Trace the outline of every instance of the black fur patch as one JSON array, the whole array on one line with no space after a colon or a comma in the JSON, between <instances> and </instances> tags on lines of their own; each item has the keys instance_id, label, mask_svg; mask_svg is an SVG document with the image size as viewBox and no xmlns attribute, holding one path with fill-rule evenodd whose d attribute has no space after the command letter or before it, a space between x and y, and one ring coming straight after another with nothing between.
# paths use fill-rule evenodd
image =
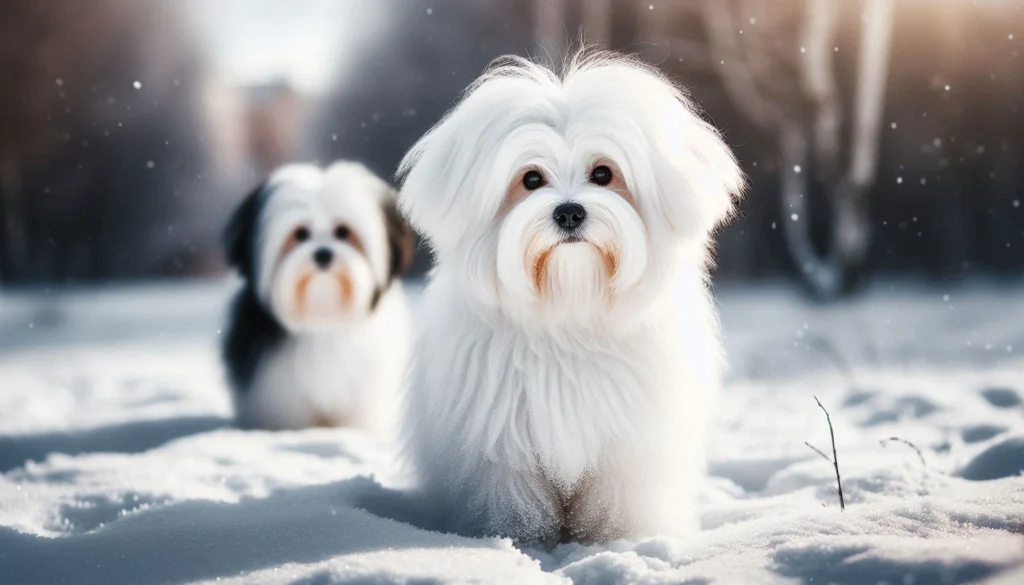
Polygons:
<instances>
[{"instance_id":1,"label":"black fur patch","mask_svg":"<svg viewBox=\"0 0 1024 585\"><path fill-rule=\"evenodd\" d=\"M222 357L226 365L230 384L236 392L247 393L259 366L269 353L275 352L288 334L271 314L260 303L251 285L249 283L236 295L231 309L227 331L222 347Z\"/></svg>"},{"instance_id":2,"label":"black fur patch","mask_svg":"<svg viewBox=\"0 0 1024 585\"><path fill-rule=\"evenodd\" d=\"M263 204L265 183L256 187L242 202L229 221L224 233L223 243L228 263L237 270L245 281L243 289L237 293L233 301L222 346L222 358L226 366L230 384L236 392L244 393L248 391L259 365L266 356L277 349L287 336L286 331L258 300L254 287L254 242L260 210Z\"/></svg>"},{"instance_id":3,"label":"black fur patch","mask_svg":"<svg viewBox=\"0 0 1024 585\"><path fill-rule=\"evenodd\" d=\"M266 186L265 182L257 186L242 202L230 219L223 235L223 244L228 264L239 271L240 275L248 281L252 279L254 271L254 264L253 251L256 224L263 201L262 194Z\"/></svg>"}]
</instances>

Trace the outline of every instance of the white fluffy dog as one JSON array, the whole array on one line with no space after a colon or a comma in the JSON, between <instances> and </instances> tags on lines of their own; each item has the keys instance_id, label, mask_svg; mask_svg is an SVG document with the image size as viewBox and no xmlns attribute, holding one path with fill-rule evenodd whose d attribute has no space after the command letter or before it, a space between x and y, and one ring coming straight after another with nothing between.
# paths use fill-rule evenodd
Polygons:
<instances>
[{"instance_id":1,"label":"white fluffy dog","mask_svg":"<svg viewBox=\"0 0 1024 585\"><path fill-rule=\"evenodd\" d=\"M412 261L412 233L397 211L393 188L358 163L340 162L324 169L311 165L286 165L275 172L244 201L226 229L227 256L246 281L235 301L222 350L234 394L237 419L242 426L285 430L315 426L351 426L385 434L391 430L411 340L408 312L399 277Z\"/></svg>"},{"instance_id":2,"label":"white fluffy dog","mask_svg":"<svg viewBox=\"0 0 1024 585\"><path fill-rule=\"evenodd\" d=\"M705 430L723 362L716 312L707 288L710 234L732 211L745 182L733 155L714 128L701 119L684 93L656 70L627 57L606 53L583 53L572 59L560 75L518 57L499 58L467 91L461 102L411 149L401 164L399 207L430 240L437 265L426 290L412 386L405 410L406 443L423 487L449 521L448 528L463 533L509 536L520 542L597 541L650 533L677 533L695 526L694 493L703 476Z\"/></svg>"}]
</instances>

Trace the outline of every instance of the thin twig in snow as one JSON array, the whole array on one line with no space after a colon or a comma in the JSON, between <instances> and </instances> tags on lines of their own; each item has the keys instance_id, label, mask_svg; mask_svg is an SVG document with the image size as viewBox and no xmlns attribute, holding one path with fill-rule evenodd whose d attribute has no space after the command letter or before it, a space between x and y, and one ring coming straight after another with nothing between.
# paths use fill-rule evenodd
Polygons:
<instances>
[{"instance_id":1,"label":"thin twig in snow","mask_svg":"<svg viewBox=\"0 0 1024 585\"><path fill-rule=\"evenodd\" d=\"M887 439L884 439L880 441L881 446L885 447L890 442L899 442L906 445L914 450L920 460L923 467L928 468L922 452L915 444L908 440L894 436Z\"/></svg>"},{"instance_id":2,"label":"thin twig in snow","mask_svg":"<svg viewBox=\"0 0 1024 585\"><path fill-rule=\"evenodd\" d=\"M816 396L814 398L818 405L823 411L825 413L830 432L833 454L832 462L834 466L837 478L838 492L841 507L841 511L845 511L845 502L842 489L841 479L835 442L834 432L829 413L821 403Z\"/></svg>"},{"instance_id":3,"label":"thin twig in snow","mask_svg":"<svg viewBox=\"0 0 1024 585\"><path fill-rule=\"evenodd\" d=\"M804 444L818 454L823 458L830 463L833 463L832 459L823 452L816 447L805 441Z\"/></svg>"}]
</instances>

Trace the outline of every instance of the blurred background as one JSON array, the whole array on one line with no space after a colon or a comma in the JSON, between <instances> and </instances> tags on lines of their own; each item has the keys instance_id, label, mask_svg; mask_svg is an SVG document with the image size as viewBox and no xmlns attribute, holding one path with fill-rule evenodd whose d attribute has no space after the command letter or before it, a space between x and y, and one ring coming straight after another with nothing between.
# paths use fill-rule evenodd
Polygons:
<instances>
[{"instance_id":1,"label":"blurred background","mask_svg":"<svg viewBox=\"0 0 1024 585\"><path fill-rule=\"evenodd\" d=\"M941 282L972 277L1017 277L1024 269L1024 115L1024 3L1013 0L338 0L191 0L165 3L123 0L0 2L0 287L58 288L74 284L212 276L225 272L218 236L227 217L249 188L276 165L293 160L358 159L388 177L407 148L455 102L460 91L498 54L513 53L545 59L581 38L642 56L687 87L736 151L752 184L738 219L719 236L717 282L786 279L802 283L819 298L835 298L879 277L905 275ZM416 273L426 270L429 255L421 254Z\"/></svg>"},{"instance_id":2,"label":"blurred background","mask_svg":"<svg viewBox=\"0 0 1024 585\"><path fill-rule=\"evenodd\" d=\"M718 235L714 281L729 365L709 448L710 487L701 509L710 549L655 539L583 560L600 549L576 547L540 558L546 568L575 559L565 576L593 580L666 570L666 581L722 565L725 575L748 575L767 562L764 581L950 583L983 577L1019 557L1020 547L996 533L1021 531L1020 482L963 483L1019 476L1024 457L1024 0L0 0L0 582L134 582L224 578L272 581L283 578L312 583L389 576L364 564L415 545L417 572L433 540L359 516L355 532L335 525L356 497L396 502L392 469L348 434L233 433L231 403L220 358L227 304L240 282L226 267L219 240L228 217L251 189L280 163L351 158L390 178L404 152L449 109L492 59L507 52L555 62L579 38L640 56L686 87L737 155L751 184L736 219ZM832 467L806 446L827 451L837 441L853 518L835 516ZM423 250L406 289L417 293L431 260ZM443 559L466 559L468 570L491 562L454 551Z\"/></svg>"}]
</instances>

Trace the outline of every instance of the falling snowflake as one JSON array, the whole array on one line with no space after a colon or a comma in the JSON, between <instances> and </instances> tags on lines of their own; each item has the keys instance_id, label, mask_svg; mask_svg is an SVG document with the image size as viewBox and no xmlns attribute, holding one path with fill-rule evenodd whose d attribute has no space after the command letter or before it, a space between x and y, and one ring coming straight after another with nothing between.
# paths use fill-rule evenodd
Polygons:
<instances>
[{"instance_id":1,"label":"falling snowflake","mask_svg":"<svg viewBox=\"0 0 1024 585\"><path fill-rule=\"evenodd\" d=\"M136 90L140 90L142 87L142 83L139 81L134 81L133 86Z\"/></svg>"},{"instance_id":2,"label":"falling snowflake","mask_svg":"<svg viewBox=\"0 0 1024 585\"><path fill-rule=\"evenodd\" d=\"M146 166L148 169L152 169L156 166L154 161L150 160L146 162Z\"/></svg>"},{"instance_id":3,"label":"falling snowflake","mask_svg":"<svg viewBox=\"0 0 1024 585\"><path fill-rule=\"evenodd\" d=\"M800 165L794 165L793 169L795 173L801 173L802 169Z\"/></svg>"},{"instance_id":4,"label":"falling snowflake","mask_svg":"<svg viewBox=\"0 0 1024 585\"><path fill-rule=\"evenodd\" d=\"M795 213L792 213L790 217L793 222L798 221L799 217L799 215Z\"/></svg>"}]
</instances>

